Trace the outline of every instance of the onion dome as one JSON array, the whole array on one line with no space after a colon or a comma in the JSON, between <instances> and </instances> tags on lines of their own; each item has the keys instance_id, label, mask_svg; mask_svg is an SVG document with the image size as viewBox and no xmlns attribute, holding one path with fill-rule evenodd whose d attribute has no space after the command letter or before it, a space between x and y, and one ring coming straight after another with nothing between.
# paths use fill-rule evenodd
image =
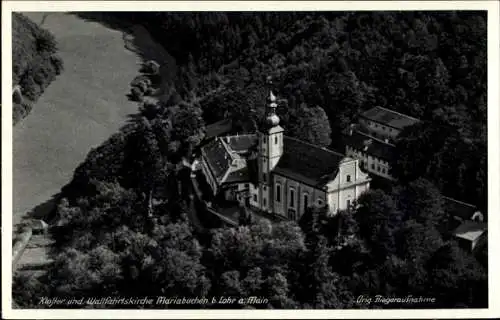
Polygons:
<instances>
[{"instance_id":1,"label":"onion dome","mask_svg":"<svg viewBox=\"0 0 500 320\"><path fill-rule=\"evenodd\" d=\"M277 99L275 95L274 95L272 91L271 90L268 97L267 98L268 110L266 117L265 122L268 127L273 127L279 125L280 120L276 113L277 103L276 104Z\"/></svg>"},{"instance_id":2,"label":"onion dome","mask_svg":"<svg viewBox=\"0 0 500 320\"><path fill-rule=\"evenodd\" d=\"M280 120L278 116L275 114L269 114L266 118L266 125L270 127L273 127L279 125Z\"/></svg>"}]
</instances>

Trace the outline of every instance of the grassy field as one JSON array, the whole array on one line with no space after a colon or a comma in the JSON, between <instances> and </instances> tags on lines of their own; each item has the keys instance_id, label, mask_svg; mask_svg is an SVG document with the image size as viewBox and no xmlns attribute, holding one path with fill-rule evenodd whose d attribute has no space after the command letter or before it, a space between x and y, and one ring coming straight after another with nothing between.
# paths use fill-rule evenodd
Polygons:
<instances>
[{"instance_id":1,"label":"grassy field","mask_svg":"<svg viewBox=\"0 0 500 320\"><path fill-rule=\"evenodd\" d=\"M129 83L138 73L142 60L139 54L126 48L122 32L105 26L100 23L82 19L76 15L63 13L25 13L28 17L53 33L59 43L59 53L64 62L65 70L47 89L35 105L31 114L13 129L13 221L16 226L28 212L51 209L51 200L71 178L74 170L83 160L91 148L96 147L125 124L128 115L136 113L138 107L136 103L128 100L126 96L129 90Z\"/></svg>"}]
</instances>

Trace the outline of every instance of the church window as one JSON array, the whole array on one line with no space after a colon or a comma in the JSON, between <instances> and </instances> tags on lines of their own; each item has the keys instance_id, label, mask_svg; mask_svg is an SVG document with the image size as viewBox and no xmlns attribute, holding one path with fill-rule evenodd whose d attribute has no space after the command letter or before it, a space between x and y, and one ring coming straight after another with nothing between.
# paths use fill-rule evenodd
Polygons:
<instances>
[{"instance_id":1,"label":"church window","mask_svg":"<svg viewBox=\"0 0 500 320\"><path fill-rule=\"evenodd\" d=\"M295 206L295 190L292 188L290 188L290 190L289 207L294 208Z\"/></svg>"},{"instance_id":2,"label":"church window","mask_svg":"<svg viewBox=\"0 0 500 320\"><path fill-rule=\"evenodd\" d=\"M281 202L281 186L280 184L276 184L276 202Z\"/></svg>"},{"instance_id":3,"label":"church window","mask_svg":"<svg viewBox=\"0 0 500 320\"><path fill-rule=\"evenodd\" d=\"M351 177L352 176L348 175L346 177L346 182L351 182Z\"/></svg>"},{"instance_id":4,"label":"church window","mask_svg":"<svg viewBox=\"0 0 500 320\"><path fill-rule=\"evenodd\" d=\"M304 212L309 206L309 196L306 192L303 196Z\"/></svg>"}]
</instances>

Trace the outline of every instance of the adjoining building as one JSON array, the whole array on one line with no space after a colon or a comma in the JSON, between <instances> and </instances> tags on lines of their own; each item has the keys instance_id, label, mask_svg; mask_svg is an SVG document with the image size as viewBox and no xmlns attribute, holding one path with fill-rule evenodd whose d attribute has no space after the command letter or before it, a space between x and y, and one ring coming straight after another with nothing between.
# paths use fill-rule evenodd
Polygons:
<instances>
[{"instance_id":1,"label":"adjoining building","mask_svg":"<svg viewBox=\"0 0 500 320\"><path fill-rule=\"evenodd\" d=\"M451 232L451 236L455 239L462 248L471 252L475 251L487 243L487 224L484 220L484 215L480 212L476 206L458 200L443 196L444 206L446 212L449 219L447 229Z\"/></svg>"},{"instance_id":2,"label":"adjoining building","mask_svg":"<svg viewBox=\"0 0 500 320\"><path fill-rule=\"evenodd\" d=\"M390 170L395 150L395 143L398 136L404 128L418 123L421 120L381 107L374 107L361 114L358 119L358 123L351 125L348 134L346 146L346 155L360 160L363 169L373 174L391 180L395 180Z\"/></svg>"},{"instance_id":3,"label":"adjoining building","mask_svg":"<svg viewBox=\"0 0 500 320\"><path fill-rule=\"evenodd\" d=\"M458 241L459 246L468 251L473 252L481 247L486 244L487 240L487 224L483 222L475 221L466 221L460 225L453 233L454 238Z\"/></svg>"},{"instance_id":4,"label":"adjoining building","mask_svg":"<svg viewBox=\"0 0 500 320\"><path fill-rule=\"evenodd\" d=\"M276 98L271 90L268 98L265 118L257 133L251 134L218 137L201 148L200 167L214 195L221 194L228 200L237 200L254 209L266 212L277 218L293 220L299 220L309 206L326 206L330 214L335 214L340 210L348 209L360 195L370 188L370 177L360 169L359 160L285 135L284 130L279 124L280 120L276 113Z\"/></svg>"},{"instance_id":5,"label":"adjoining building","mask_svg":"<svg viewBox=\"0 0 500 320\"><path fill-rule=\"evenodd\" d=\"M376 106L360 114L358 121L360 128L375 138L388 141L393 143L404 128L420 122L420 120L392 110L378 106Z\"/></svg>"}]
</instances>

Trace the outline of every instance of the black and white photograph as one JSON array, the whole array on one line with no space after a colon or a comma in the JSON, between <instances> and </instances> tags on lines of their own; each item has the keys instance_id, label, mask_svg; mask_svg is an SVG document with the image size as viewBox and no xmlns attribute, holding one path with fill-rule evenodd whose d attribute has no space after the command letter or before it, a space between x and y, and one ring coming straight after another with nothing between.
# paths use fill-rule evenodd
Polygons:
<instances>
[{"instance_id":1,"label":"black and white photograph","mask_svg":"<svg viewBox=\"0 0 500 320\"><path fill-rule=\"evenodd\" d=\"M407 318L434 310L492 311L492 256L499 247L492 237L498 230L498 120L498 34L498 3L486 1L435 8L422 2L422 9L399 2L391 7L362 2L337 9L329 1L295 9L273 2L236 3L220 1L218 6L201 9L202 1L176 7L167 0L141 6L141 2L107 2L59 7L55 0L24 10L7 0L9 13L2 13L2 40L8 40L11 60L3 62L2 141L2 230L4 263L11 271L1 290L11 312L38 311L48 320L57 309L72 319L96 309L115 317L114 312L148 311L191 310L203 318L205 312L258 312L264 310L294 310L296 318L305 310L349 310L355 316L370 317L370 310L400 310ZM491 56L492 43L497 55Z\"/></svg>"}]
</instances>

